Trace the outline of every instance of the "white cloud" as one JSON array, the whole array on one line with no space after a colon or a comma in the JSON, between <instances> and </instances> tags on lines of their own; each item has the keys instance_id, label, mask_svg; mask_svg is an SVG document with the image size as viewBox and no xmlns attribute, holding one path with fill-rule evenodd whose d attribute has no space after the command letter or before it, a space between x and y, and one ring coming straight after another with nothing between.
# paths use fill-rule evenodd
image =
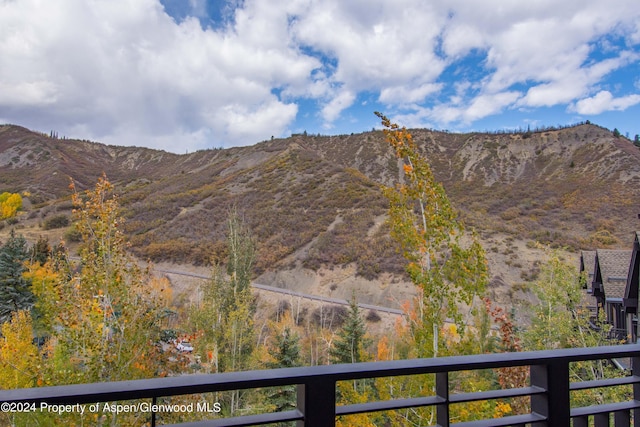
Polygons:
<instances>
[{"instance_id":1,"label":"white cloud","mask_svg":"<svg viewBox=\"0 0 640 427\"><path fill-rule=\"evenodd\" d=\"M481 95L473 99L469 107L463 110L462 115L462 120L467 123L495 114L499 112L506 107L513 104L520 97L520 93L511 91L512 92L503 92L492 94Z\"/></svg>"},{"instance_id":2,"label":"white cloud","mask_svg":"<svg viewBox=\"0 0 640 427\"><path fill-rule=\"evenodd\" d=\"M570 105L577 111L619 110L635 103L636 96L622 93L607 100L601 89L615 90L604 81L617 70L638 62L637 45L640 41L640 11L635 0L617 0L615 6L600 0L532 0L525 2L442 0L397 0L294 0L280 3L267 0L226 1L223 6L224 21L214 28L203 29L198 18L206 20L207 4L204 0L183 1L188 18L175 20L167 15L158 0L104 0L0 1L0 117L45 131L50 129L112 143L150 145L178 151L213 146L247 144L284 133L295 122L300 97L317 101L315 115L329 127L364 93L389 108L401 111L411 120L444 125L472 122L513 108ZM180 0L170 0L173 7L180 7ZM464 76L454 71L465 68Z\"/></svg>"},{"instance_id":3,"label":"white cloud","mask_svg":"<svg viewBox=\"0 0 640 427\"><path fill-rule=\"evenodd\" d=\"M443 84L433 83L427 83L413 86L406 85L394 87L386 87L381 90L379 100L384 103L389 104L420 103L424 101L426 97L437 92L442 89Z\"/></svg>"},{"instance_id":4,"label":"white cloud","mask_svg":"<svg viewBox=\"0 0 640 427\"><path fill-rule=\"evenodd\" d=\"M419 2L405 0L392 3L381 1L351 1L327 0L322 2L310 1L308 9L297 20L293 28L296 39L306 45L311 45L336 61L336 68L332 78L352 91L373 90L381 91L410 83L418 87L435 81L447 63L435 54L435 47L446 13L434 12Z\"/></svg>"},{"instance_id":5,"label":"white cloud","mask_svg":"<svg viewBox=\"0 0 640 427\"><path fill-rule=\"evenodd\" d=\"M287 15L285 10L238 10L237 27L222 31L204 30L195 18L186 19L178 24L167 15L156 0L140 0L133 2L63 0L54 3L26 0L0 3L0 87L0 114L15 122L38 120L38 127L58 129L61 134L83 129L87 134L78 136L110 142L119 137L118 143L159 145L155 142L163 139L162 148L171 149L170 142L176 138L185 138L180 146L193 147L250 144L273 135L280 136L295 118L297 106L279 99L273 93L274 88L300 88L309 83L312 70L320 65L316 59L302 54L288 42L286 23ZM202 7L198 2L192 2L192 7Z\"/></svg>"},{"instance_id":6,"label":"white cloud","mask_svg":"<svg viewBox=\"0 0 640 427\"><path fill-rule=\"evenodd\" d=\"M341 112L352 105L356 98L355 94L347 90L342 90L323 107L321 112L321 116L325 122L325 127L330 127L330 124L338 118Z\"/></svg>"},{"instance_id":7,"label":"white cloud","mask_svg":"<svg viewBox=\"0 0 640 427\"><path fill-rule=\"evenodd\" d=\"M572 108L572 110L580 114L589 115L595 115L607 111L624 110L632 106L640 103L640 94L633 94L616 98L608 91L604 90L591 97L579 100Z\"/></svg>"}]
</instances>

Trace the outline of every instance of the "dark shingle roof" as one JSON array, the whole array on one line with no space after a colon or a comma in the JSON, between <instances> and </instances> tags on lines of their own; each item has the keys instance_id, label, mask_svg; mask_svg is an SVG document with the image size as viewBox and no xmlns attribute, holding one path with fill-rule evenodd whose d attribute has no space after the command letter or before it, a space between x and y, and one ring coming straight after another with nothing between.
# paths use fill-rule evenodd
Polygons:
<instances>
[{"instance_id":1,"label":"dark shingle roof","mask_svg":"<svg viewBox=\"0 0 640 427\"><path fill-rule=\"evenodd\" d=\"M596 251L581 251L581 268L585 268L580 272L584 271L588 274L589 284L593 276L595 267L595 263Z\"/></svg>"},{"instance_id":2,"label":"dark shingle roof","mask_svg":"<svg viewBox=\"0 0 640 427\"><path fill-rule=\"evenodd\" d=\"M606 299L613 298L623 298L625 291L630 262L632 254L632 250L616 250L598 249L596 252L596 262L599 269L600 275L604 289Z\"/></svg>"}]
</instances>

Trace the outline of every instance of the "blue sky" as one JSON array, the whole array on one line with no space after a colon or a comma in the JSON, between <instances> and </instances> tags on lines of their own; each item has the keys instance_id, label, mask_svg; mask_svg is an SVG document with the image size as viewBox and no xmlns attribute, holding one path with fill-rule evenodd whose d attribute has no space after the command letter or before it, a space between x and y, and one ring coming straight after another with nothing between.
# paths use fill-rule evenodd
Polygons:
<instances>
[{"instance_id":1,"label":"blue sky","mask_svg":"<svg viewBox=\"0 0 640 427\"><path fill-rule=\"evenodd\" d=\"M589 120L632 137L640 132L640 10L636 0L481 0L346 0L107 0L58 0L54 2L0 0L0 123L15 123L37 130L112 144L146 146L181 153L198 149L247 145L304 131L326 135L365 132L379 125L373 111L381 111L402 125L463 132L563 125Z\"/></svg>"}]
</instances>

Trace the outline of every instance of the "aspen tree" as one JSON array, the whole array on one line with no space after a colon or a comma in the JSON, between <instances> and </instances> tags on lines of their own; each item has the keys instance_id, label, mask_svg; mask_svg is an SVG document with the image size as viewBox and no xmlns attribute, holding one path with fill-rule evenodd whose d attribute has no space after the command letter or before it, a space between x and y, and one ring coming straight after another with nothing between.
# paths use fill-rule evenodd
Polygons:
<instances>
[{"instance_id":1,"label":"aspen tree","mask_svg":"<svg viewBox=\"0 0 640 427\"><path fill-rule=\"evenodd\" d=\"M459 308L460 304L470 305L474 297L483 294L487 281L488 273L484 251L474 234L465 231L441 184L437 181L427 160L419 151L411 133L405 128L393 123L382 114L376 112L382 123L386 139L401 164L402 181L394 187L386 187L382 190L390 202L389 217L392 236L401 243L404 255L408 262L406 271L420 292L409 318L418 357L437 357L439 353L440 339L445 321L448 317L456 323L458 333L464 333L465 321ZM464 239L470 240L469 244L463 244Z\"/></svg>"},{"instance_id":2,"label":"aspen tree","mask_svg":"<svg viewBox=\"0 0 640 427\"><path fill-rule=\"evenodd\" d=\"M255 344L253 327L254 323L255 306L250 282L255 251L255 244L248 230L234 209L228 220L228 240L229 256L225 275L223 268L218 265L214 266L211 279L202 288L202 299L198 307L194 309L190 320L195 329L202 333L197 343L201 351L205 352L211 372L229 372L246 370L250 368L251 357ZM235 390L225 402L231 414L239 409L242 399L242 393Z\"/></svg>"}]
</instances>

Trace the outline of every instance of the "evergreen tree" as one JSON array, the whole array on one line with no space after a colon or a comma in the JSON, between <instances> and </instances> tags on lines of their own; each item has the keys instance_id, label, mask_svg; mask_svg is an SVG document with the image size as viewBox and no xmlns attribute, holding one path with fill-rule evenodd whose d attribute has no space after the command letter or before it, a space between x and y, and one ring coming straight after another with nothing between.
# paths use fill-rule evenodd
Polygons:
<instances>
[{"instance_id":1,"label":"evergreen tree","mask_svg":"<svg viewBox=\"0 0 640 427\"><path fill-rule=\"evenodd\" d=\"M272 369L281 368L286 368L300 366L300 349L299 336L287 326L286 326L282 332L276 335L276 345L275 362L269 362L266 366ZM296 387L292 385L278 388L274 390L268 396L269 401L273 405L276 412L280 412L296 408Z\"/></svg>"},{"instance_id":2,"label":"evergreen tree","mask_svg":"<svg viewBox=\"0 0 640 427\"><path fill-rule=\"evenodd\" d=\"M3 322L9 320L13 312L30 309L33 305L34 299L31 289L31 283L22 276L25 269L24 263L29 259L29 254L26 241L23 236L16 236L12 229L9 239L0 249L0 321Z\"/></svg>"},{"instance_id":3,"label":"evergreen tree","mask_svg":"<svg viewBox=\"0 0 640 427\"><path fill-rule=\"evenodd\" d=\"M364 357L364 348L366 344L365 338L366 328L359 309L354 297L352 297L350 304L350 308L348 316L344 324L338 333L335 343L329 352L331 359L333 363L353 363L362 362Z\"/></svg>"},{"instance_id":4,"label":"evergreen tree","mask_svg":"<svg viewBox=\"0 0 640 427\"><path fill-rule=\"evenodd\" d=\"M287 326L282 332L276 336L276 344L277 352L275 355L276 361L274 362L268 363L268 367L272 369L279 368L286 368L300 366L300 349L299 336L296 334Z\"/></svg>"}]
</instances>

